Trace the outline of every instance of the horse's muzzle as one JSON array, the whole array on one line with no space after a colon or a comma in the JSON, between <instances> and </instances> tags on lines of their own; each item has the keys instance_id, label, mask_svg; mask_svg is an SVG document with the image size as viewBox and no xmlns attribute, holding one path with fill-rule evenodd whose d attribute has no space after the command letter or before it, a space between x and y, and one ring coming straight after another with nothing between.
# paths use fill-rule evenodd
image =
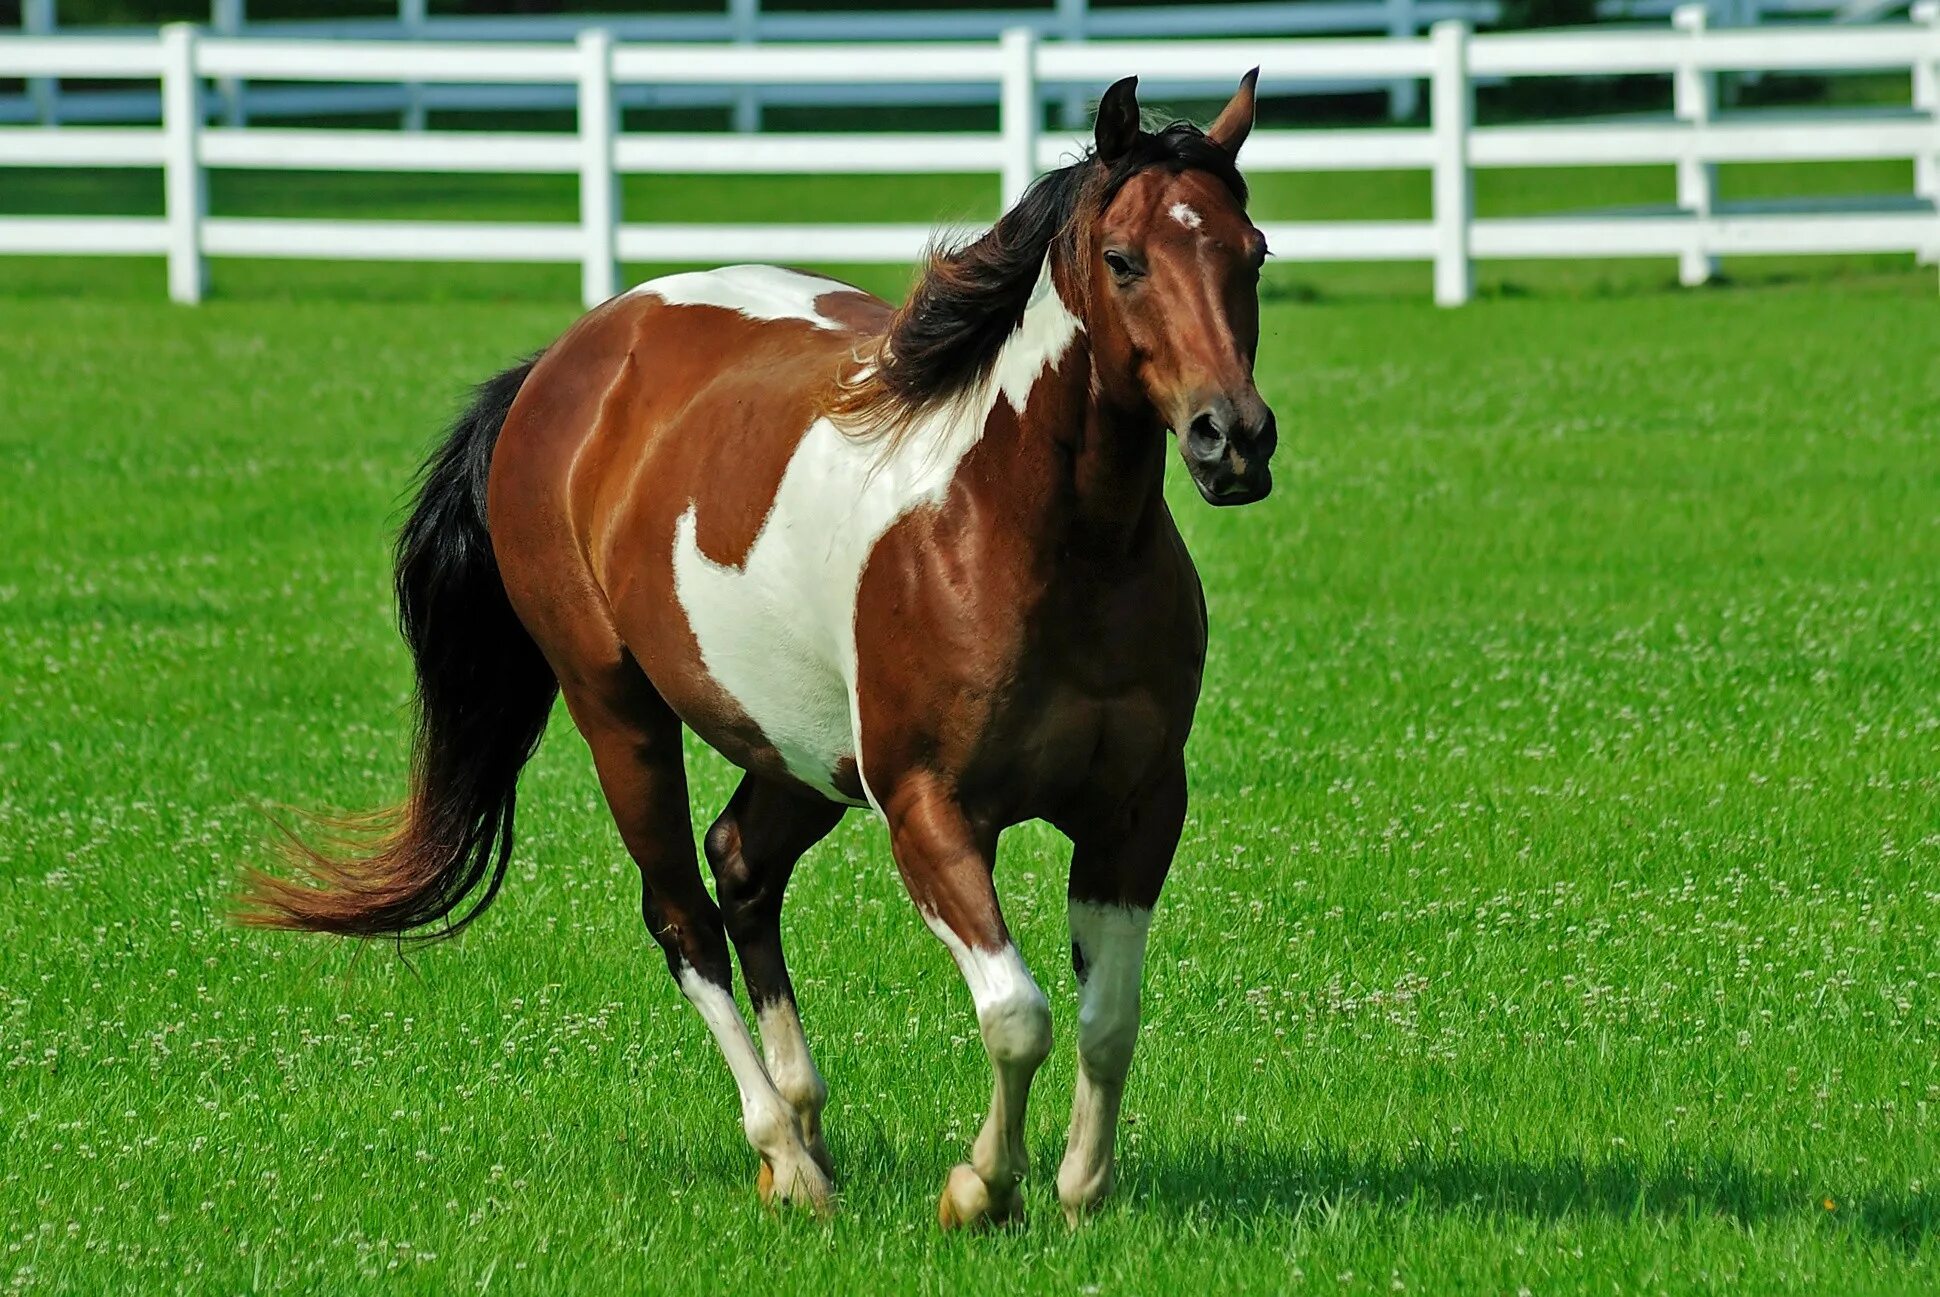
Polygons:
<instances>
[{"instance_id":1,"label":"horse's muzzle","mask_svg":"<svg viewBox=\"0 0 1940 1297\"><path fill-rule=\"evenodd\" d=\"M1275 415L1255 393L1239 402L1223 397L1209 403L1190 419L1180 440L1181 453L1198 490L1209 503L1219 506L1249 504L1268 496L1272 483L1269 461L1278 443Z\"/></svg>"}]
</instances>

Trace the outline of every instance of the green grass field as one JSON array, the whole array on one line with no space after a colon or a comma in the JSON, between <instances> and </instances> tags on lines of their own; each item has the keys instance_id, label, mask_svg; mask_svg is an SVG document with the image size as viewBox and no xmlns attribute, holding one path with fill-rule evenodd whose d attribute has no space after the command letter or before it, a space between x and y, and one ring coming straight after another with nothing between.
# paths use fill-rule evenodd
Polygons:
<instances>
[{"instance_id":1,"label":"green grass field","mask_svg":"<svg viewBox=\"0 0 1940 1297\"><path fill-rule=\"evenodd\" d=\"M170 309L153 264L0 263L0 1207L0 1283L46 1291L1329 1292L1899 1292L1940 1288L1940 775L1940 341L1930 277L1870 264L1839 279L1673 295L1663 265L1603 299L1561 290L1436 313L1422 291L1306 303L1299 270L1275 271L1259 370L1284 434L1274 498L1225 514L1173 496L1207 584L1215 641L1191 759L1195 809L1155 934L1116 1205L1068 1234L1050 1188L1069 1105L1073 1019L1059 840L1033 828L1006 836L1000 883L1021 945L1054 1003L1059 1043L1032 1108L1029 1228L997 1237L940 1237L932 1204L986 1103L988 1072L957 974L902 895L878 826L855 815L797 875L787 926L808 1028L833 1092L828 1121L845 1199L833 1224L763 1214L726 1072L639 925L637 882L563 717L526 776L519 854L500 905L458 943L416 956L238 932L223 921L235 871L260 855L266 804L358 808L395 799L403 779L408 667L387 604L387 540L409 472L468 384L546 340L572 317L573 274L220 266L208 306ZM696 816L704 825L731 786L719 760L694 752Z\"/></svg>"}]
</instances>

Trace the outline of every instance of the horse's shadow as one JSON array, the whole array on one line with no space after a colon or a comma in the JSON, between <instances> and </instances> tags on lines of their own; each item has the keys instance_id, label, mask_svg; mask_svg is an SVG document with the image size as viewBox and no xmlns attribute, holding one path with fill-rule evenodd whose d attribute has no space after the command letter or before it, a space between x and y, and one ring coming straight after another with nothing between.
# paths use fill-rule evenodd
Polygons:
<instances>
[{"instance_id":1,"label":"horse's shadow","mask_svg":"<svg viewBox=\"0 0 1940 1297\"><path fill-rule=\"evenodd\" d=\"M1674 1222L1719 1218L1747 1227L1782 1218L1819 1217L1830 1227L1859 1231L1872 1239L1916 1250L1940 1229L1940 1199L1899 1186L1818 1184L1806 1176L1782 1177L1749 1168L1733 1157L1674 1150L1655 1165L1622 1156L1591 1158L1565 1153L1536 1157L1425 1151L1398 1156L1325 1147L1289 1150L1224 1142L1191 1152L1129 1158L1123 1189L1140 1212L1210 1221L1256 1222L1269 1215L1314 1219L1361 1204L1416 1211L1557 1221L1594 1216Z\"/></svg>"}]
</instances>

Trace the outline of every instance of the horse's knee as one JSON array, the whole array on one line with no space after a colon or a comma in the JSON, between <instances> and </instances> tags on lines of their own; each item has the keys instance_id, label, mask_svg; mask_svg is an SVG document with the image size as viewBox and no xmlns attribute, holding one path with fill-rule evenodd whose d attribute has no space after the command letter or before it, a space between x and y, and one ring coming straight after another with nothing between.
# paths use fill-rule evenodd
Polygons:
<instances>
[{"instance_id":1,"label":"horse's knee","mask_svg":"<svg viewBox=\"0 0 1940 1297\"><path fill-rule=\"evenodd\" d=\"M1047 999L1034 983L1026 981L1015 985L979 1006L979 1025L989 1056L999 1064L1033 1070L1043 1062L1052 1048L1051 1016Z\"/></svg>"},{"instance_id":2,"label":"horse's knee","mask_svg":"<svg viewBox=\"0 0 1940 1297\"><path fill-rule=\"evenodd\" d=\"M722 868L738 858L740 842L739 826L732 813L724 811L712 824L703 838L704 853L710 866L718 876Z\"/></svg>"},{"instance_id":3,"label":"horse's knee","mask_svg":"<svg viewBox=\"0 0 1940 1297\"><path fill-rule=\"evenodd\" d=\"M1135 1012L1128 1014L1101 1015L1088 1019L1081 1015L1078 1036L1078 1053L1085 1070L1099 1079L1122 1079L1129 1070L1139 1031L1139 1022Z\"/></svg>"}]
</instances>

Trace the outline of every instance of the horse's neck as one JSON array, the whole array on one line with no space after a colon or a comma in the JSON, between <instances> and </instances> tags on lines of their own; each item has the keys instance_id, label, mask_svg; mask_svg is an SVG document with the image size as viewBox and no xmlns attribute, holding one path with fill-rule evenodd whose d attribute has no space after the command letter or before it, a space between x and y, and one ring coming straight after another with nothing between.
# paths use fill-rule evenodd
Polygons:
<instances>
[{"instance_id":1,"label":"horse's neck","mask_svg":"<svg viewBox=\"0 0 1940 1297\"><path fill-rule=\"evenodd\" d=\"M1141 423L1138 415L1116 408L1095 389L1090 339L1077 315L1054 288L1047 270L1017 330L1000 355L994 375L1008 377L1004 387L1018 416L1015 424L1018 443L998 458L1005 471L987 485L1024 508L1010 511L1045 544L1099 558L1130 554L1148 533L1162 507L1164 438L1161 429ZM1055 352L1046 353L1044 339L1064 339Z\"/></svg>"}]
</instances>

